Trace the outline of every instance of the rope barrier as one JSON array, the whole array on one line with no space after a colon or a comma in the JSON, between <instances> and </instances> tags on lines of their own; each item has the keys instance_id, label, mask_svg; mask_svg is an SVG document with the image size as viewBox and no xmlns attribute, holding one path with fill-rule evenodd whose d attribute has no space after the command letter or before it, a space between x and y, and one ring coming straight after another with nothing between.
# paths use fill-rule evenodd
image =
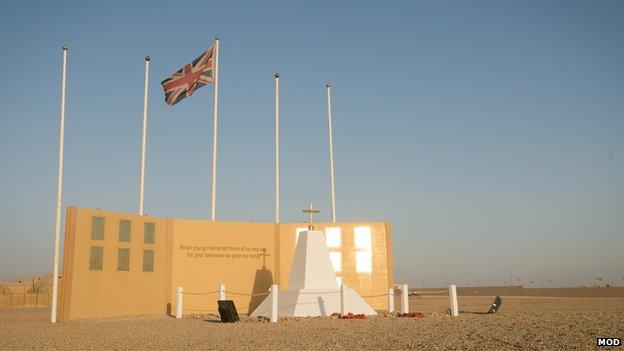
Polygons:
<instances>
[{"instance_id":1,"label":"rope barrier","mask_svg":"<svg viewBox=\"0 0 624 351\"><path fill-rule=\"evenodd\" d=\"M416 294L447 294L450 292L447 290L443 291L427 291L423 292L419 291L416 291Z\"/></svg>"},{"instance_id":2,"label":"rope barrier","mask_svg":"<svg viewBox=\"0 0 624 351\"><path fill-rule=\"evenodd\" d=\"M374 295L366 296L362 296L362 298L373 298L386 297L389 295L387 294L381 294L379 295Z\"/></svg>"},{"instance_id":3,"label":"rope barrier","mask_svg":"<svg viewBox=\"0 0 624 351\"><path fill-rule=\"evenodd\" d=\"M219 312L218 309L197 309L187 308L183 308L183 311L205 312L215 312L215 313ZM252 306L248 305L246 306L236 306L237 310L241 310L248 309Z\"/></svg>"},{"instance_id":4,"label":"rope barrier","mask_svg":"<svg viewBox=\"0 0 624 351\"><path fill-rule=\"evenodd\" d=\"M208 295L217 293L220 291L216 290L218 291L202 292L182 292L183 295Z\"/></svg>"},{"instance_id":5,"label":"rope barrier","mask_svg":"<svg viewBox=\"0 0 624 351\"><path fill-rule=\"evenodd\" d=\"M300 294L315 294L324 293L322 294L331 293L340 293L340 291L316 291L314 292L300 292Z\"/></svg>"},{"instance_id":6,"label":"rope barrier","mask_svg":"<svg viewBox=\"0 0 624 351\"><path fill-rule=\"evenodd\" d=\"M228 294L238 295L245 296L252 296L250 297L261 296L268 295L269 293L270 292L262 293L250 294L237 292L227 291L225 291L227 295Z\"/></svg>"},{"instance_id":7,"label":"rope barrier","mask_svg":"<svg viewBox=\"0 0 624 351\"><path fill-rule=\"evenodd\" d=\"M266 293L262 293L250 294L249 296L253 297L260 296L265 296L271 294L268 292Z\"/></svg>"}]
</instances>

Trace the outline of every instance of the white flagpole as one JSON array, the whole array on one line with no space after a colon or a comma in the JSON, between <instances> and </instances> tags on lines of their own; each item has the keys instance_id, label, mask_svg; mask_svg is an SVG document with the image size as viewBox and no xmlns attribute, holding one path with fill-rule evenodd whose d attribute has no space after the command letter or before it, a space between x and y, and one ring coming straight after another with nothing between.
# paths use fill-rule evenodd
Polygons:
<instances>
[{"instance_id":1,"label":"white flagpole","mask_svg":"<svg viewBox=\"0 0 624 351\"><path fill-rule=\"evenodd\" d=\"M330 166L331 194L332 223L336 223L335 197L335 183L334 170L333 147L332 119L331 96L331 86L328 82L326 85L327 96L328 116L329 142Z\"/></svg>"},{"instance_id":2,"label":"white flagpole","mask_svg":"<svg viewBox=\"0 0 624 351\"><path fill-rule=\"evenodd\" d=\"M275 222L278 223L280 222L280 188L279 165L279 104L279 95L280 91L279 84L279 73L276 73L275 76L275 178L276 183L275 188Z\"/></svg>"},{"instance_id":3,"label":"white flagpole","mask_svg":"<svg viewBox=\"0 0 624 351\"><path fill-rule=\"evenodd\" d=\"M214 64L214 99L213 122L213 133L212 156L212 173L211 216L211 220L215 222L216 212L216 182L217 148L217 139L218 105L218 67L219 47L220 37L216 36L214 39L215 43Z\"/></svg>"},{"instance_id":4,"label":"white flagpole","mask_svg":"<svg viewBox=\"0 0 624 351\"><path fill-rule=\"evenodd\" d=\"M52 295L51 318L52 323L57 323L57 308L58 286L59 262L59 248L61 220L61 205L62 191L63 169L64 141L65 100L66 96L66 78L67 58L68 46L64 44L63 49L62 79L61 98L60 124L59 133L59 149L58 168L57 189L56 204L55 227L55 232L53 268L53 284Z\"/></svg>"},{"instance_id":5,"label":"white flagpole","mask_svg":"<svg viewBox=\"0 0 624 351\"><path fill-rule=\"evenodd\" d=\"M149 69L150 56L145 56L145 68L144 91L143 120L142 131L142 141L141 156L140 185L139 208L139 215L144 215L144 191L145 169L146 140L147 126L147 117L148 95Z\"/></svg>"}]
</instances>

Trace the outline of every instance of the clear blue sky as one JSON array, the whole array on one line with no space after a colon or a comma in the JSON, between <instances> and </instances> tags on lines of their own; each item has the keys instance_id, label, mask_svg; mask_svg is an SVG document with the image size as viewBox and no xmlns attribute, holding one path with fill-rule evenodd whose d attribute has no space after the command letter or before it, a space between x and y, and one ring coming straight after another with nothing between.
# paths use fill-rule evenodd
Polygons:
<instances>
[{"instance_id":1,"label":"clear blue sky","mask_svg":"<svg viewBox=\"0 0 624 351\"><path fill-rule=\"evenodd\" d=\"M145 211L152 215L208 219L210 210L212 86L205 87L172 108L165 106L160 81L205 50L215 34L221 34L218 219L273 221L273 73L282 73L282 211L284 221L302 221L301 209L311 200L321 209L321 219L329 219L330 207L324 82L333 82L337 206L338 220L387 220L393 224L396 281L438 286L446 279L459 283L500 283L511 280L552 280L552 285L576 284L600 275L621 286L624 280L624 5L622 1L495 1L263 2L167 2L7 1L0 3L0 123L0 275L6 278L51 271L55 197L62 43L69 43L64 194L63 204L132 212L137 208L144 55L152 56Z\"/></svg>"}]
</instances>

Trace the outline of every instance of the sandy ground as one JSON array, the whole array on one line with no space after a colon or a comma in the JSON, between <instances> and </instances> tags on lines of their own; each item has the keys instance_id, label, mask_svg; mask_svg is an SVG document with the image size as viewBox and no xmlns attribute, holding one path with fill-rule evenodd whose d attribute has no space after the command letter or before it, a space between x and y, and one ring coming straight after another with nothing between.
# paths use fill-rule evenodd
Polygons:
<instances>
[{"instance_id":1,"label":"sandy ground","mask_svg":"<svg viewBox=\"0 0 624 351\"><path fill-rule=\"evenodd\" d=\"M292 320L282 320L276 324L251 320L243 316L243 322L231 324L218 323L215 316L194 316L178 320L164 316L146 316L72 321L56 325L49 323L49 309L0 309L0 350L28 349L199 349L293 349L298 350L351 349L398 350L404 349L445 350L482 350L486 349L507 350L527 350L596 349L596 337L603 336L624 338L624 299L526 298L504 298L501 309L494 315L471 313L487 311L492 298L474 297L459 297L461 315L454 318L443 314L448 305L448 297L410 299L410 310L426 312L425 318L400 318L388 316L370 317L364 320L343 320L328 318L308 318Z\"/></svg>"}]
</instances>

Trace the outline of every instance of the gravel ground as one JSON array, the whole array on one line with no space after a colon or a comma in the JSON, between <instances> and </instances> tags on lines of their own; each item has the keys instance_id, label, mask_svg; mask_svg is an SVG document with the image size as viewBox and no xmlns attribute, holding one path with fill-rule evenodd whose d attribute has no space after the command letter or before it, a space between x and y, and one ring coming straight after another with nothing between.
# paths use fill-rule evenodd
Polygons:
<instances>
[{"instance_id":1,"label":"gravel ground","mask_svg":"<svg viewBox=\"0 0 624 351\"><path fill-rule=\"evenodd\" d=\"M410 299L410 311L425 311L425 318L399 318L382 314L362 320L343 320L328 318L281 319L276 325L242 316L242 322L231 324L218 323L216 316L206 315L189 316L179 320L164 316L145 316L71 321L57 325L49 323L49 309L0 309L0 350L33 349L128 349L137 350L170 349L295 349L299 350L344 349L400 350L405 349L446 350L527 350L596 349L596 337L603 336L624 338L624 299L595 299L506 297L498 314L492 315L474 313L486 311L492 299L480 297L459 297L460 317L453 318L443 314L448 305L448 297Z\"/></svg>"}]
</instances>

